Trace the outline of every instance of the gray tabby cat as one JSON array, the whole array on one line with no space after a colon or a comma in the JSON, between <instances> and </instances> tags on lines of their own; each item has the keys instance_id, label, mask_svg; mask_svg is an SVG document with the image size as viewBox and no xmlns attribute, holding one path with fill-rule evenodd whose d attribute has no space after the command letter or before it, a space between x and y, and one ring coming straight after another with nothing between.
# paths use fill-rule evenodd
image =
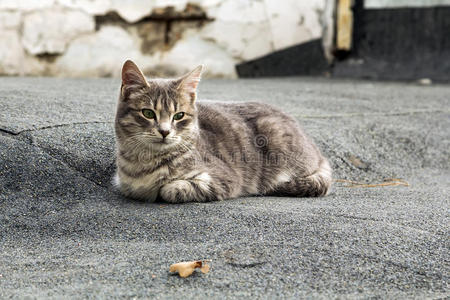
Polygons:
<instances>
[{"instance_id":1,"label":"gray tabby cat","mask_svg":"<svg viewBox=\"0 0 450 300\"><path fill-rule=\"evenodd\" d=\"M196 90L202 71L202 65L180 79L153 79L148 82L134 62L127 60L122 68L122 84L115 124L117 147L117 171L115 182L123 194L129 197L150 201L158 199L172 203L213 201L251 195L322 196L326 194L331 184L331 169L327 159L323 157L315 145L301 130L295 120L282 112L268 105L257 103L197 103L196 98Z\"/></svg>"}]
</instances>

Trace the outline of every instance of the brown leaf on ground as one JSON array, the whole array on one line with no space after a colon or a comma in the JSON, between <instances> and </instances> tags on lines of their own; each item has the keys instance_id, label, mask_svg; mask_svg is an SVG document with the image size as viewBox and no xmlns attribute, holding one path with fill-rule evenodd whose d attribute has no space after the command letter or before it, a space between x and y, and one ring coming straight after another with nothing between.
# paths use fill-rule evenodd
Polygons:
<instances>
[{"instance_id":1,"label":"brown leaf on ground","mask_svg":"<svg viewBox=\"0 0 450 300\"><path fill-rule=\"evenodd\" d=\"M179 276L184 278L189 276L193 273L196 268L199 268L203 274L205 274L209 272L210 268L209 262L210 264L211 260L203 260L201 261L193 261L176 263L171 265L169 271L172 272L178 272Z\"/></svg>"},{"instance_id":2,"label":"brown leaf on ground","mask_svg":"<svg viewBox=\"0 0 450 300\"><path fill-rule=\"evenodd\" d=\"M335 182L347 183L349 184L344 187L356 188L361 187L370 187L391 186L397 186L401 185L405 186L409 186L409 183L402 179L390 178L386 178L383 183L375 183L369 184L342 179L336 179Z\"/></svg>"}]
</instances>

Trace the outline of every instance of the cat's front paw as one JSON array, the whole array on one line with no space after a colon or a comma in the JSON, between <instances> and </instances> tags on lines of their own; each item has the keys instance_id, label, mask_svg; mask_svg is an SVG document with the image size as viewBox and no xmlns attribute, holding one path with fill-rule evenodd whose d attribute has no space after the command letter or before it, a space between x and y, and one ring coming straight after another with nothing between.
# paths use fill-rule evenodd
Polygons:
<instances>
[{"instance_id":1,"label":"cat's front paw","mask_svg":"<svg viewBox=\"0 0 450 300\"><path fill-rule=\"evenodd\" d=\"M194 192L194 189L190 182L186 180L176 180L161 187L160 191L160 195L163 200L170 203L179 203L190 202L195 201L193 196Z\"/></svg>"}]
</instances>

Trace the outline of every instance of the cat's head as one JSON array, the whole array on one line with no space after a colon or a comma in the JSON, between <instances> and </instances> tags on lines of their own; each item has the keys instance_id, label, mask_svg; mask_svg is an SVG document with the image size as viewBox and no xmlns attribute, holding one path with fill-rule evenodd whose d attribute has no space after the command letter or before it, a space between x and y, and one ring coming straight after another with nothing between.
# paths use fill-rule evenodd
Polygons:
<instances>
[{"instance_id":1,"label":"cat's head","mask_svg":"<svg viewBox=\"0 0 450 300\"><path fill-rule=\"evenodd\" d=\"M143 74L133 62L129 60L124 63L122 71L122 83L116 118L116 133L119 143L126 144L130 147L147 147L154 151L167 150L173 147L182 147L191 142L198 132L197 113L195 104L197 87L199 82L203 66L199 66L189 73L177 79L154 79L147 81Z\"/></svg>"}]
</instances>

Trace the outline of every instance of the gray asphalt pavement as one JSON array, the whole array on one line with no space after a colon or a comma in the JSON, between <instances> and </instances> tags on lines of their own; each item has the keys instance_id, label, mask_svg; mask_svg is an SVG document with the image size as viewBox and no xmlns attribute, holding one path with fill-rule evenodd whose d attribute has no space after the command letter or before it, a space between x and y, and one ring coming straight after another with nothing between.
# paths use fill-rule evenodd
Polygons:
<instances>
[{"instance_id":1,"label":"gray asphalt pavement","mask_svg":"<svg viewBox=\"0 0 450 300\"><path fill-rule=\"evenodd\" d=\"M370 297L433 299L448 297L449 267L450 119L450 85L421 86L413 84L295 78L248 80L206 80L200 84L200 99L235 101L255 100L273 104L295 116L331 161L336 178L377 184L388 178L400 178L409 182L409 186L349 187L338 181L329 196L322 198L297 198L251 197L211 203L174 205L136 202L120 196L111 188L110 179L114 169L114 142L113 121L119 84L118 79L0 78L0 298L162 298L324 298L365 299ZM168 274L170 263L196 259L212 259L212 270L207 274L197 273L186 279Z\"/></svg>"}]
</instances>

